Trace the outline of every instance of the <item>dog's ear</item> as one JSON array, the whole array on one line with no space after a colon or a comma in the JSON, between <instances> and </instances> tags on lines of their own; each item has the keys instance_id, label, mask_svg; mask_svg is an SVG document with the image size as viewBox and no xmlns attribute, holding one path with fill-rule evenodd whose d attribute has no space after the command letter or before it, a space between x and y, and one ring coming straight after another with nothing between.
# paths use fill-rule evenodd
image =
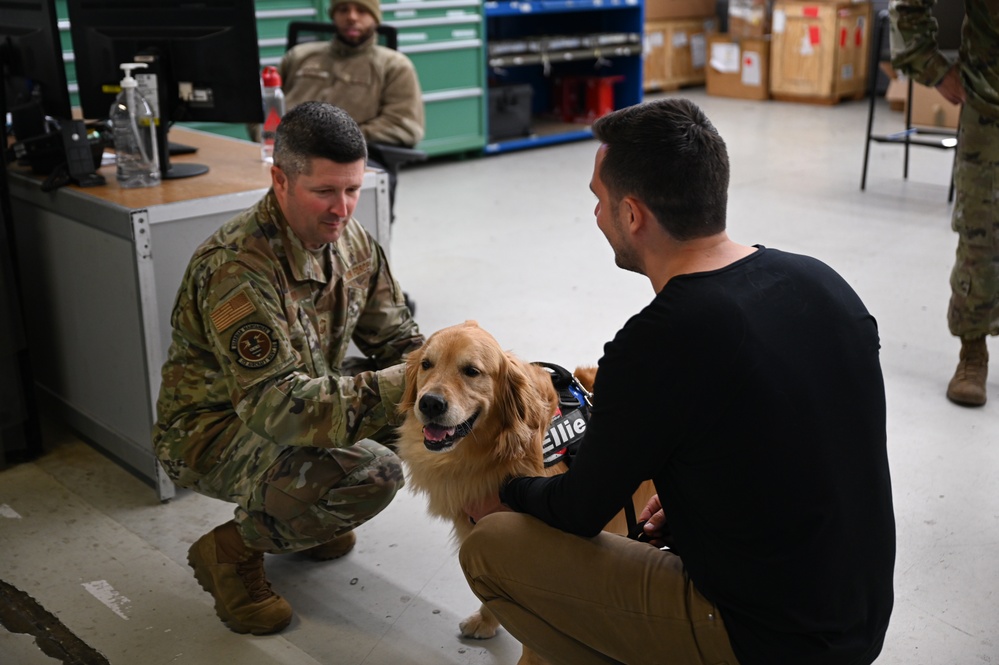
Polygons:
<instances>
[{"instance_id":1,"label":"dog's ear","mask_svg":"<svg viewBox=\"0 0 999 665\"><path fill-rule=\"evenodd\" d=\"M418 348L409 353L406 359L406 365L405 376L406 382L402 398L397 408L397 412L403 416L414 408L416 400L418 375L419 370L422 360L422 348Z\"/></svg>"},{"instance_id":2,"label":"dog's ear","mask_svg":"<svg viewBox=\"0 0 999 665\"><path fill-rule=\"evenodd\" d=\"M541 460L541 448L540 441L557 407L557 397L548 373L541 369L524 363L510 354L505 354L500 376L499 394L497 398L502 423L499 445L501 455L511 458L534 456Z\"/></svg>"}]
</instances>

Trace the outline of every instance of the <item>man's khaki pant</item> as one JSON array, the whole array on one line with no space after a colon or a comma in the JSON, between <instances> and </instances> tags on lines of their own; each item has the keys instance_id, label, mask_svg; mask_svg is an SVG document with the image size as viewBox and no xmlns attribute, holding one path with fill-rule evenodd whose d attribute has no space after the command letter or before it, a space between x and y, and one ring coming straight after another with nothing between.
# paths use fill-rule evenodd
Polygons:
<instances>
[{"instance_id":1,"label":"man's khaki pant","mask_svg":"<svg viewBox=\"0 0 999 665\"><path fill-rule=\"evenodd\" d=\"M501 512L482 518L460 548L460 564L472 589L512 635L551 662L578 665L614 663L688 665L738 665L718 608L702 596L685 574L680 558L650 545L605 532L590 540L559 531L524 513Z\"/></svg>"}]
</instances>

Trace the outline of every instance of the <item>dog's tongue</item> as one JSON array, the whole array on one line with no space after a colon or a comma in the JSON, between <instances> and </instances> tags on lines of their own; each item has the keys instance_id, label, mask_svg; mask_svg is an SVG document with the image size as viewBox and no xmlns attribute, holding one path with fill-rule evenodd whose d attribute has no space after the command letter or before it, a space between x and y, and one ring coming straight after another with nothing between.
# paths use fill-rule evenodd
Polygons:
<instances>
[{"instance_id":1,"label":"dog's tongue","mask_svg":"<svg viewBox=\"0 0 999 665\"><path fill-rule=\"evenodd\" d=\"M423 430L424 435L426 440L435 442L443 440L454 434L456 428L446 428L433 425L426 425Z\"/></svg>"}]
</instances>

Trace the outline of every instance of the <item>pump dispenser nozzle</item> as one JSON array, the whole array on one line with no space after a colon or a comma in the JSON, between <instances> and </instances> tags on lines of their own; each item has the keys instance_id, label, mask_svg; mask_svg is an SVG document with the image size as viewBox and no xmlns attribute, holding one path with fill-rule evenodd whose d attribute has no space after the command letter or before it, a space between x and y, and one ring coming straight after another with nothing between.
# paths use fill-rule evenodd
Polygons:
<instances>
[{"instance_id":1,"label":"pump dispenser nozzle","mask_svg":"<svg viewBox=\"0 0 999 665\"><path fill-rule=\"evenodd\" d=\"M120 68L126 73L120 84L122 88L134 88L138 86L137 82L132 75L132 70L138 68L146 68L149 66L145 63L121 63Z\"/></svg>"}]
</instances>

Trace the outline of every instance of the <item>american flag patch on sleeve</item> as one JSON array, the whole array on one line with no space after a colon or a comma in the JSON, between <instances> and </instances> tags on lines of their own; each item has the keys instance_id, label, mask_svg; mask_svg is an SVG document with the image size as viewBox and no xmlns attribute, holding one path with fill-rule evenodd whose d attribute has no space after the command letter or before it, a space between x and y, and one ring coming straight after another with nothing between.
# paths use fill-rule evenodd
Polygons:
<instances>
[{"instance_id":1,"label":"american flag patch on sleeve","mask_svg":"<svg viewBox=\"0 0 999 665\"><path fill-rule=\"evenodd\" d=\"M244 289L243 290L219 304L211 314L210 317L217 331L221 333L256 310L255 306L246 293Z\"/></svg>"}]
</instances>

